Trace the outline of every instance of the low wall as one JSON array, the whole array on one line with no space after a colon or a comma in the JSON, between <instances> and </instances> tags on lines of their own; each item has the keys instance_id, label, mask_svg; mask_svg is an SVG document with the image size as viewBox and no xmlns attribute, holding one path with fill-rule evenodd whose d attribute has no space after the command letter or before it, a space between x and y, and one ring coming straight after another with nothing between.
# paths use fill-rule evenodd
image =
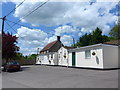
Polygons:
<instances>
[{"instance_id":1,"label":"low wall","mask_svg":"<svg viewBox=\"0 0 120 90\"><path fill-rule=\"evenodd\" d=\"M36 63L36 61L34 60L14 60L16 61L21 65L35 65ZM3 59L2 65L4 65L6 61L4 60Z\"/></svg>"}]
</instances>

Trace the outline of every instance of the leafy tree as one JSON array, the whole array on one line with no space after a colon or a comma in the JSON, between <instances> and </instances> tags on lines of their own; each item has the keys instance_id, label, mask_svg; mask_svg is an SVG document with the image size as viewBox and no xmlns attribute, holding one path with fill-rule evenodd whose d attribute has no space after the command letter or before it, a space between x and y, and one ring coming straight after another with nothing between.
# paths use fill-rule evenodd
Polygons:
<instances>
[{"instance_id":1,"label":"leafy tree","mask_svg":"<svg viewBox=\"0 0 120 90\"><path fill-rule=\"evenodd\" d=\"M90 41L88 40L91 40L91 34L87 34L87 33L80 38L79 39L79 43L78 41L79 45L80 46L86 46L90 44Z\"/></svg>"},{"instance_id":2,"label":"leafy tree","mask_svg":"<svg viewBox=\"0 0 120 90\"><path fill-rule=\"evenodd\" d=\"M89 44L93 44L102 43L103 42L102 33L102 31L97 27L92 33L91 43Z\"/></svg>"},{"instance_id":3,"label":"leafy tree","mask_svg":"<svg viewBox=\"0 0 120 90\"><path fill-rule=\"evenodd\" d=\"M108 41L109 41L109 37L105 35L102 35L102 31L98 28L96 28L92 33L88 34L87 33L81 37L80 37L78 41L75 45L76 46L86 46L95 44L102 43Z\"/></svg>"},{"instance_id":4,"label":"leafy tree","mask_svg":"<svg viewBox=\"0 0 120 90\"><path fill-rule=\"evenodd\" d=\"M4 60L5 58L7 62L9 59L13 59L15 56L17 52L18 50L19 52L19 48L20 47L16 46L17 41L17 37L15 36L11 36L13 35L9 33L5 34L7 33L3 33L2 38L2 57Z\"/></svg>"},{"instance_id":5,"label":"leafy tree","mask_svg":"<svg viewBox=\"0 0 120 90\"><path fill-rule=\"evenodd\" d=\"M106 42L111 40L110 39L108 36L104 35L102 37L102 42Z\"/></svg>"},{"instance_id":6,"label":"leafy tree","mask_svg":"<svg viewBox=\"0 0 120 90\"><path fill-rule=\"evenodd\" d=\"M20 60L25 58L22 53L16 53L16 56L13 58L16 60Z\"/></svg>"},{"instance_id":7,"label":"leafy tree","mask_svg":"<svg viewBox=\"0 0 120 90\"><path fill-rule=\"evenodd\" d=\"M120 39L120 25L115 25L111 30L109 34L111 38L116 39Z\"/></svg>"},{"instance_id":8,"label":"leafy tree","mask_svg":"<svg viewBox=\"0 0 120 90\"><path fill-rule=\"evenodd\" d=\"M35 60L35 59L37 55L38 54L33 54L29 56L28 55L27 60Z\"/></svg>"}]
</instances>

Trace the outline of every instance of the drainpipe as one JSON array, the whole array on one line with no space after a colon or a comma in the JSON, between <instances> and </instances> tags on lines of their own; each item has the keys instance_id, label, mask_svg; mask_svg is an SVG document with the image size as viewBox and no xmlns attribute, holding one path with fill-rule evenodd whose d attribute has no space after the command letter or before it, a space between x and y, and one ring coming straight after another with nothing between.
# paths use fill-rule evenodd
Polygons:
<instances>
[{"instance_id":1,"label":"drainpipe","mask_svg":"<svg viewBox=\"0 0 120 90\"><path fill-rule=\"evenodd\" d=\"M37 48L37 55L36 60L38 61L40 59L37 60L37 56L39 59L39 55L38 57L39 53L39 48Z\"/></svg>"},{"instance_id":2,"label":"drainpipe","mask_svg":"<svg viewBox=\"0 0 120 90\"><path fill-rule=\"evenodd\" d=\"M67 69L69 66L69 52L68 50L68 54L67 63Z\"/></svg>"}]
</instances>

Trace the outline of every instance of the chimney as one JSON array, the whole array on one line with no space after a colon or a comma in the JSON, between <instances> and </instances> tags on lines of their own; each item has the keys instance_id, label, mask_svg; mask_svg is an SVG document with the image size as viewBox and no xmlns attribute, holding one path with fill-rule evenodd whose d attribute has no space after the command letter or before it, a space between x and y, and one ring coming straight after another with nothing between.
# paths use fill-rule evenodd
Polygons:
<instances>
[{"instance_id":1,"label":"chimney","mask_svg":"<svg viewBox=\"0 0 120 90\"><path fill-rule=\"evenodd\" d=\"M60 41L60 36L57 36L57 40Z\"/></svg>"}]
</instances>

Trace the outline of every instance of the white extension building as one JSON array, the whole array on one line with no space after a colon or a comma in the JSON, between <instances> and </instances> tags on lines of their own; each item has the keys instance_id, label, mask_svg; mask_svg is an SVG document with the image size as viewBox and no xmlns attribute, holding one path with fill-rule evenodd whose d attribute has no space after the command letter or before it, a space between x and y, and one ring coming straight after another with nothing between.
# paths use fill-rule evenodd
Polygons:
<instances>
[{"instance_id":1,"label":"white extension building","mask_svg":"<svg viewBox=\"0 0 120 90\"><path fill-rule=\"evenodd\" d=\"M79 67L86 68L92 68L105 69L118 68L119 55L118 50L120 50L120 47L116 45L104 44L95 44L97 45L93 45L82 47L69 50L69 66Z\"/></svg>"}]
</instances>

